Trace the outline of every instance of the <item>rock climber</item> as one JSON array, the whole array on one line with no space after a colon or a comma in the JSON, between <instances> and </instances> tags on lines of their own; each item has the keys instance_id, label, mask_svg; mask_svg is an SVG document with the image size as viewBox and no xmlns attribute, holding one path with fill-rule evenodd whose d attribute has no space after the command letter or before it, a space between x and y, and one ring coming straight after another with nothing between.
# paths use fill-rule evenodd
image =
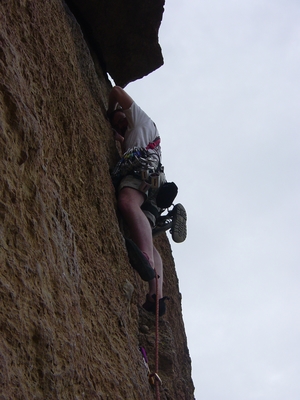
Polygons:
<instances>
[{"instance_id":1,"label":"rock climber","mask_svg":"<svg viewBox=\"0 0 300 400\"><path fill-rule=\"evenodd\" d=\"M129 229L131 240L126 242L129 257L144 280L148 281L149 288L143 308L155 314L156 294L159 300L159 316L163 315L166 309L165 300L168 298L163 296L163 265L161 257L153 242L152 229L155 224L159 211L153 194L165 180L161 159L160 137L156 125L148 116L121 87L116 86L111 89L108 101L107 116L113 129L115 140L120 142L123 155L118 165L117 201L118 207ZM156 292L156 284L155 273L158 277L158 287Z\"/></svg>"}]
</instances>

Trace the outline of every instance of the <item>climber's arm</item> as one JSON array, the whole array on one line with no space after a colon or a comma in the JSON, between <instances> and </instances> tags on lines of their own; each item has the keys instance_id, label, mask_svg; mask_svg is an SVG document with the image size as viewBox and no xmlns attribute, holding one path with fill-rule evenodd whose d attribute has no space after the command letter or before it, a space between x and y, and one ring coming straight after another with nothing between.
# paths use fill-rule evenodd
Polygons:
<instances>
[{"instance_id":1,"label":"climber's arm","mask_svg":"<svg viewBox=\"0 0 300 400\"><path fill-rule=\"evenodd\" d=\"M117 131L113 129L114 138L118 143L119 141L122 152L123 153L125 152L124 143L124 137L121 136Z\"/></svg>"},{"instance_id":2,"label":"climber's arm","mask_svg":"<svg viewBox=\"0 0 300 400\"><path fill-rule=\"evenodd\" d=\"M121 106L124 110L126 110L130 108L133 102L133 100L121 87L117 86L116 86L114 87L113 87L110 93L108 103L108 107L107 114L109 115L115 109L117 105Z\"/></svg>"}]
</instances>

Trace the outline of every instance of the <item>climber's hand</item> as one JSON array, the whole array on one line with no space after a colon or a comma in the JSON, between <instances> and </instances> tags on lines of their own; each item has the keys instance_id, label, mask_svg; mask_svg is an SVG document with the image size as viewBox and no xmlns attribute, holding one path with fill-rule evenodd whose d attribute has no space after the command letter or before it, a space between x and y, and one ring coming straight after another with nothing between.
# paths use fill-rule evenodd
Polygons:
<instances>
[{"instance_id":1,"label":"climber's hand","mask_svg":"<svg viewBox=\"0 0 300 400\"><path fill-rule=\"evenodd\" d=\"M123 143L124 139L122 135L121 135L114 129L113 128L113 132L114 138L115 140L121 142L119 143Z\"/></svg>"}]
</instances>

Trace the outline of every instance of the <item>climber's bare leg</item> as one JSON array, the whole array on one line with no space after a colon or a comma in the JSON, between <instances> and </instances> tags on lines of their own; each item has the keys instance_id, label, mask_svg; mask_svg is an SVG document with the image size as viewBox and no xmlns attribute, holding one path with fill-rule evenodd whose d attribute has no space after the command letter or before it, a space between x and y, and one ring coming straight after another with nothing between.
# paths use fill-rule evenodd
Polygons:
<instances>
[{"instance_id":1,"label":"climber's bare leg","mask_svg":"<svg viewBox=\"0 0 300 400\"><path fill-rule=\"evenodd\" d=\"M159 278L158 281L158 287L157 294L159 299L163 297L163 265L161 257L159 253L155 247L153 245L154 263L156 272ZM156 293L156 279L152 279L149 283L149 295L151 296Z\"/></svg>"},{"instance_id":2,"label":"climber's bare leg","mask_svg":"<svg viewBox=\"0 0 300 400\"><path fill-rule=\"evenodd\" d=\"M141 206L144 202L145 198L143 193L135 189L128 187L121 188L118 198L118 206L129 228L133 241L135 242L142 252L146 253L149 259L150 264L156 271L159 276L158 297L161 298L162 294L163 270L161 257L156 249L153 245L152 232L151 226L147 218L141 209ZM155 279L149 282L149 294L153 294L156 293L155 283Z\"/></svg>"},{"instance_id":3,"label":"climber's bare leg","mask_svg":"<svg viewBox=\"0 0 300 400\"><path fill-rule=\"evenodd\" d=\"M152 230L149 222L147 218L143 212L140 207L143 203L145 199L144 194L135 189L127 187L124 187L120 192L118 198L118 206L129 228L133 241L135 242L142 252L146 253L149 259L151 266L154 267L153 248L152 234Z\"/></svg>"}]
</instances>

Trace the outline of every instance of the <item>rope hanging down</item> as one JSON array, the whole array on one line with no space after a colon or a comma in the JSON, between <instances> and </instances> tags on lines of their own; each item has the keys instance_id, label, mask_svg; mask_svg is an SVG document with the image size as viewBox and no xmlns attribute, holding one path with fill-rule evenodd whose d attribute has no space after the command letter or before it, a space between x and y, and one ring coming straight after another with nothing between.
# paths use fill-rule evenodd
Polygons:
<instances>
[{"instance_id":1,"label":"rope hanging down","mask_svg":"<svg viewBox=\"0 0 300 400\"><path fill-rule=\"evenodd\" d=\"M160 400L160 392L159 387L162 383L161 379L158 374L159 362L159 309L158 286L158 281L159 277L156 273L155 277L156 281L156 310L155 339L155 372L151 373L148 363L148 358L146 352L146 351L143 347L139 347L140 352L141 351L143 358L144 363L147 369L149 382L152 386L155 386L156 392L156 400Z\"/></svg>"},{"instance_id":2,"label":"rope hanging down","mask_svg":"<svg viewBox=\"0 0 300 400\"><path fill-rule=\"evenodd\" d=\"M150 374L149 376L149 380L152 385L155 385L156 393L156 400L160 400L160 393L159 386L162 382L158 374L159 364L159 308L158 287L158 276L156 272L156 275L156 306L156 324L155 329L156 333L155 344L155 373Z\"/></svg>"}]
</instances>

